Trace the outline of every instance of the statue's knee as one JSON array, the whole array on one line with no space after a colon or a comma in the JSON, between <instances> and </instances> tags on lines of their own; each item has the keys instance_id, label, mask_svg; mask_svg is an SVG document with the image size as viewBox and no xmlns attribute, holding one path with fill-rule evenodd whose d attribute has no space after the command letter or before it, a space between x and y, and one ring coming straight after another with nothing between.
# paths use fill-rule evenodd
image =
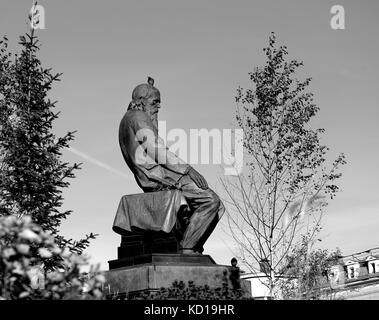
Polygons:
<instances>
[{"instance_id":1,"label":"statue's knee","mask_svg":"<svg viewBox=\"0 0 379 320\"><path fill-rule=\"evenodd\" d=\"M221 201L217 194L213 192L212 191L210 198L210 205L211 203L212 207L217 208L220 206Z\"/></svg>"}]
</instances>

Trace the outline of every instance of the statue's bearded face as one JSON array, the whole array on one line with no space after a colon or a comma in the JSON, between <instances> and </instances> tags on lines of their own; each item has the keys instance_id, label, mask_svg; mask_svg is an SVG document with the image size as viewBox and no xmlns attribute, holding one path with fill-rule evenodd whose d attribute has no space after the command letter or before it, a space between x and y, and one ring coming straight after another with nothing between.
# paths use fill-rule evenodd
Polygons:
<instances>
[{"instance_id":1,"label":"statue's bearded face","mask_svg":"<svg viewBox=\"0 0 379 320\"><path fill-rule=\"evenodd\" d=\"M160 108L160 104L161 100L160 99L160 95L159 91L155 91L155 89L149 96L146 100L145 109L145 110L150 116L152 120L154 125L157 127L158 125L158 112Z\"/></svg>"},{"instance_id":2,"label":"statue's bearded face","mask_svg":"<svg viewBox=\"0 0 379 320\"><path fill-rule=\"evenodd\" d=\"M160 106L161 99L160 98L160 93L158 89L153 86L153 79L149 78L150 83L146 84L141 84L136 87L133 91L132 96L132 101L128 109L136 107L141 109L147 113L150 117L156 127L158 126L158 113Z\"/></svg>"},{"instance_id":3,"label":"statue's bearded face","mask_svg":"<svg viewBox=\"0 0 379 320\"><path fill-rule=\"evenodd\" d=\"M161 103L160 97L160 93L157 91L153 91L146 100L146 102L145 109L152 115L158 113L160 106L160 101Z\"/></svg>"}]
</instances>

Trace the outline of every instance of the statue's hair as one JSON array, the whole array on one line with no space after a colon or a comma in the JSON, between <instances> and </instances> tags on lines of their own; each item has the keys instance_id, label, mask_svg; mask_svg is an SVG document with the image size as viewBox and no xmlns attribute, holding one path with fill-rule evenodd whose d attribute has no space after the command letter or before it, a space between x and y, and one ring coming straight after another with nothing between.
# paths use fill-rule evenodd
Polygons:
<instances>
[{"instance_id":1,"label":"statue's hair","mask_svg":"<svg viewBox=\"0 0 379 320\"><path fill-rule=\"evenodd\" d=\"M138 104L133 101L131 101L128 106L127 110L129 111L130 110L138 110L145 111L144 104L140 103L141 104Z\"/></svg>"},{"instance_id":2,"label":"statue's hair","mask_svg":"<svg viewBox=\"0 0 379 320\"><path fill-rule=\"evenodd\" d=\"M151 93L155 91L159 91L153 86L154 84L154 79L150 77L148 77L148 83L141 84L139 85L133 90L132 95L132 101L129 103L128 110L140 110L144 111L144 108L146 104L146 102Z\"/></svg>"}]
</instances>

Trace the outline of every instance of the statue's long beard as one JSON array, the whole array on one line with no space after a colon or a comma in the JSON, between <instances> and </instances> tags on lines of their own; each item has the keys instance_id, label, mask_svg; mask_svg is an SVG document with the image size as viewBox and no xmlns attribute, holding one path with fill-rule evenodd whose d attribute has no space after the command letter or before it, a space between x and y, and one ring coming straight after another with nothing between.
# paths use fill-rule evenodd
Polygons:
<instances>
[{"instance_id":1,"label":"statue's long beard","mask_svg":"<svg viewBox=\"0 0 379 320\"><path fill-rule=\"evenodd\" d=\"M158 112L154 114L152 116L151 114L151 119L153 123L153 124L157 130L158 128Z\"/></svg>"}]
</instances>

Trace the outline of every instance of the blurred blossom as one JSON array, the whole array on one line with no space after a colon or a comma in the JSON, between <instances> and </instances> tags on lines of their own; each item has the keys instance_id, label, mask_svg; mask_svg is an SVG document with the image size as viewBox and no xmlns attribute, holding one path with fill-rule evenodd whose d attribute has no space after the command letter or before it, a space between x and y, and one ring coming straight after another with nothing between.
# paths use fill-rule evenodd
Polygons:
<instances>
[{"instance_id":1,"label":"blurred blossom","mask_svg":"<svg viewBox=\"0 0 379 320\"><path fill-rule=\"evenodd\" d=\"M61 253L62 251L56 244L52 250L52 253L56 255L62 254Z\"/></svg>"},{"instance_id":2,"label":"blurred blossom","mask_svg":"<svg viewBox=\"0 0 379 320\"><path fill-rule=\"evenodd\" d=\"M64 280L64 274L59 272L50 272L52 273L48 273L47 276L48 280L50 280L54 282L60 282Z\"/></svg>"},{"instance_id":3,"label":"blurred blossom","mask_svg":"<svg viewBox=\"0 0 379 320\"><path fill-rule=\"evenodd\" d=\"M29 254L30 247L28 246L30 245L24 244L18 244L16 247L17 250L20 254L25 255Z\"/></svg>"},{"instance_id":4,"label":"blurred blossom","mask_svg":"<svg viewBox=\"0 0 379 320\"><path fill-rule=\"evenodd\" d=\"M101 299L103 295L101 289L105 280L103 275L99 274L97 270L92 268L89 275L80 272L80 267L88 262L89 258L85 255L79 255L70 251L66 246L61 248L55 242L55 238L38 226L27 215L21 219L10 216L0 218L0 300L11 299ZM61 260L61 267L55 270L50 270L46 264L46 259L56 257ZM24 241L32 242L34 244L28 244Z\"/></svg>"},{"instance_id":5,"label":"blurred blossom","mask_svg":"<svg viewBox=\"0 0 379 320\"><path fill-rule=\"evenodd\" d=\"M27 215L22 218L22 223L23 221L24 225L28 225L32 223L32 219L31 216Z\"/></svg>"},{"instance_id":6,"label":"blurred blossom","mask_svg":"<svg viewBox=\"0 0 379 320\"><path fill-rule=\"evenodd\" d=\"M16 223L17 223L17 217L16 217L12 215L8 216L6 216L3 221L2 223L3 227L4 227L8 228L12 226Z\"/></svg>"},{"instance_id":7,"label":"blurred blossom","mask_svg":"<svg viewBox=\"0 0 379 320\"><path fill-rule=\"evenodd\" d=\"M7 248L3 250L2 255L5 259L10 259L8 258L16 254L16 251L12 248Z\"/></svg>"},{"instance_id":8,"label":"blurred blossom","mask_svg":"<svg viewBox=\"0 0 379 320\"><path fill-rule=\"evenodd\" d=\"M44 248L40 248L38 249L38 253L42 258L46 258L47 259L52 257L52 254L48 249Z\"/></svg>"},{"instance_id":9,"label":"blurred blossom","mask_svg":"<svg viewBox=\"0 0 379 320\"><path fill-rule=\"evenodd\" d=\"M28 240L32 242L40 242L41 240L39 236L36 233L29 229L24 229L18 236L23 239Z\"/></svg>"}]
</instances>

